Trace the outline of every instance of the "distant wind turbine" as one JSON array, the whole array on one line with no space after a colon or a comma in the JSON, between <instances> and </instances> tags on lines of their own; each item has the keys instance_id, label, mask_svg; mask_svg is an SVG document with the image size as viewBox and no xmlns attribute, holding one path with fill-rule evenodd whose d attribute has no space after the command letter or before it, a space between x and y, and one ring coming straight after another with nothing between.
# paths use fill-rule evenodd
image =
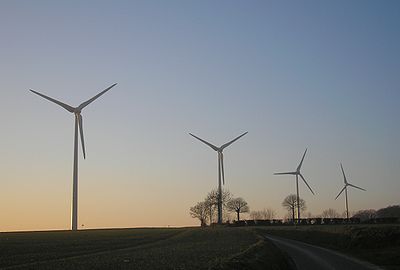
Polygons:
<instances>
[{"instance_id":1,"label":"distant wind turbine","mask_svg":"<svg viewBox=\"0 0 400 270\"><path fill-rule=\"evenodd\" d=\"M200 141L212 148L212 149L218 153L218 224L222 224L222 191L221 180L222 178L222 183L225 184L224 171L223 154L223 150L234 142L248 133L249 132L246 132L241 135L237 137L229 142L222 145L222 146L218 147L190 133L189 134Z\"/></svg>"},{"instance_id":2,"label":"distant wind turbine","mask_svg":"<svg viewBox=\"0 0 400 270\"><path fill-rule=\"evenodd\" d=\"M300 222L300 201L298 183L298 177L300 176L309 189L314 196L315 194L303 176L300 171L307 151L307 149L306 149L300 162L300 163L297 168L296 171L292 172L274 173L274 175L295 175L296 177L296 183L297 199L296 197L297 203L297 212L298 222Z\"/></svg>"},{"instance_id":3,"label":"distant wind turbine","mask_svg":"<svg viewBox=\"0 0 400 270\"><path fill-rule=\"evenodd\" d=\"M335 200L340 196L343 191L345 191L345 195L346 209L346 213L347 221L349 218L348 199L347 188L349 186L365 191L367 191L366 190L362 188L349 183L348 182L343 168L342 163L340 163L341 169L343 176L344 182L344 186L337 196L336 196Z\"/></svg>"},{"instance_id":4,"label":"distant wind turbine","mask_svg":"<svg viewBox=\"0 0 400 270\"><path fill-rule=\"evenodd\" d=\"M86 154L85 147L83 129L83 120L81 115L81 111L87 106L99 97L108 91L117 84L115 83L92 98L84 102L77 107L73 107L40 93L30 89L30 91L58 105L62 107L75 115L75 124L74 147L74 154L73 177L73 189L72 212L72 229L73 231L77 230L78 216L77 211L78 213L78 128L79 128L82 147L83 155L86 159Z\"/></svg>"}]
</instances>

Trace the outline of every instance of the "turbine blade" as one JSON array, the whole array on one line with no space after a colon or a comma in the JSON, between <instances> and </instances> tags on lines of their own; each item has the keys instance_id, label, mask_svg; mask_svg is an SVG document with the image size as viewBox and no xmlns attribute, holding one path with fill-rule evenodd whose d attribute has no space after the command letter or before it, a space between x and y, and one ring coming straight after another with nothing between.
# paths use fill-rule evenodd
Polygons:
<instances>
[{"instance_id":1,"label":"turbine blade","mask_svg":"<svg viewBox=\"0 0 400 270\"><path fill-rule=\"evenodd\" d=\"M349 183L347 185L361 190L366 191L366 190L362 188Z\"/></svg>"},{"instance_id":2,"label":"turbine blade","mask_svg":"<svg viewBox=\"0 0 400 270\"><path fill-rule=\"evenodd\" d=\"M85 145L84 141L83 124L83 120L81 114L79 114L78 119L79 128L80 132L80 136L81 140L82 148L84 159L86 158Z\"/></svg>"},{"instance_id":3,"label":"turbine blade","mask_svg":"<svg viewBox=\"0 0 400 270\"><path fill-rule=\"evenodd\" d=\"M302 179L307 186L310 190L313 195L315 195L315 194L305 179L302 174L299 174Z\"/></svg>"},{"instance_id":4,"label":"turbine blade","mask_svg":"<svg viewBox=\"0 0 400 270\"><path fill-rule=\"evenodd\" d=\"M236 141L248 133L249 132L246 132L242 134L229 142L224 144L224 145L221 146L221 149L223 149L227 147L232 144L232 143Z\"/></svg>"},{"instance_id":5,"label":"turbine blade","mask_svg":"<svg viewBox=\"0 0 400 270\"><path fill-rule=\"evenodd\" d=\"M346 176L343 168L342 163L340 163L342 174L343 174L344 182L346 185L348 184Z\"/></svg>"},{"instance_id":6,"label":"turbine blade","mask_svg":"<svg viewBox=\"0 0 400 270\"><path fill-rule=\"evenodd\" d=\"M101 92L95 96L79 105L78 108L81 110L91 103L99 97L108 91L116 85L118 84L116 83L112 85Z\"/></svg>"},{"instance_id":7,"label":"turbine blade","mask_svg":"<svg viewBox=\"0 0 400 270\"><path fill-rule=\"evenodd\" d=\"M68 111L73 113L74 112L74 108L71 106L61 102L57 100L40 93L31 89L30 90L30 91L52 102L57 104L58 105L62 107Z\"/></svg>"},{"instance_id":8,"label":"turbine blade","mask_svg":"<svg viewBox=\"0 0 400 270\"><path fill-rule=\"evenodd\" d=\"M223 185L225 185L225 181L224 170L223 153L221 151L220 156L220 160L221 164L222 174Z\"/></svg>"},{"instance_id":9,"label":"turbine blade","mask_svg":"<svg viewBox=\"0 0 400 270\"><path fill-rule=\"evenodd\" d=\"M218 152L218 174L219 180L218 178L219 182L221 178L221 163L220 152ZM217 183L220 184L220 183L221 182Z\"/></svg>"},{"instance_id":10,"label":"turbine blade","mask_svg":"<svg viewBox=\"0 0 400 270\"><path fill-rule=\"evenodd\" d=\"M198 137L191 133L189 133L190 135L202 142L212 148L213 150L218 151L219 149L219 148L212 144Z\"/></svg>"},{"instance_id":11,"label":"turbine blade","mask_svg":"<svg viewBox=\"0 0 400 270\"><path fill-rule=\"evenodd\" d=\"M274 175L294 175L297 173L295 172L282 172L278 173L274 173Z\"/></svg>"},{"instance_id":12,"label":"turbine blade","mask_svg":"<svg viewBox=\"0 0 400 270\"><path fill-rule=\"evenodd\" d=\"M345 190L346 186L345 185L336 197L335 200L339 197L344 190Z\"/></svg>"},{"instance_id":13,"label":"turbine blade","mask_svg":"<svg viewBox=\"0 0 400 270\"><path fill-rule=\"evenodd\" d=\"M297 168L297 171L300 171L301 168L307 151L307 147L303 155L299 165Z\"/></svg>"}]
</instances>

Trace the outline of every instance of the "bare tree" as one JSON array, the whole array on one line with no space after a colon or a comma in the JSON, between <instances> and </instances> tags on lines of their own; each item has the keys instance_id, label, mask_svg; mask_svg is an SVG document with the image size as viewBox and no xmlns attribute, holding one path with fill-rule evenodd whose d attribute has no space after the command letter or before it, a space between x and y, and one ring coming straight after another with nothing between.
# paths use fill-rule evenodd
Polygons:
<instances>
[{"instance_id":1,"label":"bare tree","mask_svg":"<svg viewBox=\"0 0 400 270\"><path fill-rule=\"evenodd\" d=\"M321 215L322 218L338 218L342 216L335 210L331 208L324 210Z\"/></svg>"},{"instance_id":2,"label":"bare tree","mask_svg":"<svg viewBox=\"0 0 400 270\"><path fill-rule=\"evenodd\" d=\"M276 216L276 212L273 209L269 208L265 209L265 207L263 210L253 211L250 212L250 218L256 220L260 220L262 219L267 220L271 220Z\"/></svg>"},{"instance_id":3,"label":"bare tree","mask_svg":"<svg viewBox=\"0 0 400 270\"><path fill-rule=\"evenodd\" d=\"M262 218L262 216L261 211L251 211L250 214L250 218L254 220L261 220Z\"/></svg>"},{"instance_id":4,"label":"bare tree","mask_svg":"<svg viewBox=\"0 0 400 270\"><path fill-rule=\"evenodd\" d=\"M292 213L288 211L283 217L283 221L286 222L294 221L293 220Z\"/></svg>"},{"instance_id":5,"label":"bare tree","mask_svg":"<svg viewBox=\"0 0 400 270\"><path fill-rule=\"evenodd\" d=\"M377 217L381 218L394 217L400 217L400 205L392 205L394 206L390 206L377 210L376 214L377 216Z\"/></svg>"},{"instance_id":6,"label":"bare tree","mask_svg":"<svg viewBox=\"0 0 400 270\"><path fill-rule=\"evenodd\" d=\"M205 202L207 204L207 208L208 216L210 224L210 226L213 220L213 217L217 215L218 195L218 189L213 189L212 191L208 193ZM227 189L223 189L222 192L222 203L223 209L225 208L226 210L226 206L229 201L232 197L231 193ZM225 216L223 212L223 216L227 217Z\"/></svg>"},{"instance_id":7,"label":"bare tree","mask_svg":"<svg viewBox=\"0 0 400 270\"><path fill-rule=\"evenodd\" d=\"M207 212L208 208L206 203L204 202L198 202L196 205L190 208L190 213L191 217L199 219L202 227L206 226L207 216L208 213Z\"/></svg>"},{"instance_id":8,"label":"bare tree","mask_svg":"<svg viewBox=\"0 0 400 270\"><path fill-rule=\"evenodd\" d=\"M361 222L362 221L367 221L371 219L376 218L376 210L372 209L368 209L366 210L361 210L355 213L352 217L355 218L359 218Z\"/></svg>"},{"instance_id":9,"label":"bare tree","mask_svg":"<svg viewBox=\"0 0 400 270\"><path fill-rule=\"evenodd\" d=\"M287 196L282 203L282 206L289 211L292 215L292 219L294 222L295 218L295 214L297 209L297 197L295 194L291 194ZM299 198L299 206L302 212L306 210L306 204L304 199Z\"/></svg>"},{"instance_id":10,"label":"bare tree","mask_svg":"<svg viewBox=\"0 0 400 270\"><path fill-rule=\"evenodd\" d=\"M222 219L224 223L231 223L232 220L234 220L234 215L232 219L232 214L229 212L228 211L224 211L223 214Z\"/></svg>"},{"instance_id":11,"label":"bare tree","mask_svg":"<svg viewBox=\"0 0 400 270\"><path fill-rule=\"evenodd\" d=\"M276 212L273 209L269 208L265 209L265 207L261 212L262 218L266 220L271 220L276 216Z\"/></svg>"},{"instance_id":12,"label":"bare tree","mask_svg":"<svg viewBox=\"0 0 400 270\"><path fill-rule=\"evenodd\" d=\"M304 216L307 218L313 218L313 214L311 212L307 212Z\"/></svg>"},{"instance_id":13,"label":"bare tree","mask_svg":"<svg viewBox=\"0 0 400 270\"><path fill-rule=\"evenodd\" d=\"M295 211L296 207L297 197L295 194L291 194L286 197L282 203L282 205L287 211L292 213L292 219L294 222L295 218Z\"/></svg>"},{"instance_id":14,"label":"bare tree","mask_svg":"<svg viewBox=\"0 0 400 270\"><path fill-rule=\"evenodd\" d=\"M236 212L238 222L240 219L240 213L245 213L249 212L249 209L248 204L243 198L239 197L240 198L234 198L230 200L227 204L227 206L228 210L232 212Z\"/></svg>"},{"instance_id":15,"label":"bare tree","mask_svg":"<svg viewBox=\"0 0 400 270\"><path fill-rule=\"evenodd\" d=\"M211 191L207 196L205 200L205 202L207 209L209 221L210 226L211 225L213 218L214 214L215 215L217 203L216 199L217 198L212 195L211 196Z\"/></svg>"}]
</instances>

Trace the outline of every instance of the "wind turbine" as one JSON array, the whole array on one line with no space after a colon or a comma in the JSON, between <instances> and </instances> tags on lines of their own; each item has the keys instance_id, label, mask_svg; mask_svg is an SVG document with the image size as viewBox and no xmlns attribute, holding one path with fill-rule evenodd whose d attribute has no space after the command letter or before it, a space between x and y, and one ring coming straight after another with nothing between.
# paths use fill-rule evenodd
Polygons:
<instances>
[{"instance_id":1,"label":"wind turbine","mask_svg":"<svg viewBox=\"0 0 400 270\"><path fill-rule=\"evenodd\" d=\"M300 162L300 163L297 168L296 171L292 172L286 172L278 173L274 173L274 175L295 175L296 177L296 183L297 199L296 197L297 203L297 211L298 223L300 220L300 201L298 183L298 177L300 176L303 181L307 186L313 195L315 195L315 194L303 176L300 171L307 151L307 149L306 149Z\"/></svg>"},{"instance_id":2,"label":"wind turbine","mask_svg":"<svg viewBox=\"0 0 400 270\"><path fill-rule=\"evenodd\" d=\"M73 231L77 230L78 208L78 127L79 129L84 160L86 158L86 154L85 147L83 129L83 121L81 113L82 110L91 103L109 90L117 84L115 83L98 94L90 99L82 103L77 107L73 107L57 100L35 91L30 88L30 91L48 100L62 107L71 113L74 113L75 117L75 124L74 147L74 154L73 177L73 188L72 211L72 219L71 217L72 229Z\"/></svg>"},{"instance_id":3,"label":"wind turbine","mask_svg":"<svg viewBox=\"0 0 400 270\"><path fill-rule=\"evenodd\" d=\"M248 133L247 131L239 136L232 140L227 143L223 144L222 146L218 147L190 133L189 134L200 141L212 148L212 149L218 153L218 224L222 224L222 191L221 180L222 178L222 183L225 184L224 170L223 157L223 150L234 142L236 141Z\"/></svg>"},{"instance_id":4,"label":"wind turbine","mask_svg":"<svg viewBox=\"0 0 400 270\"><path fill-rule=\"evenodd\" d=\"M335 200L340 196L343 191L345 191L345 195L346 209L346 213L347 221L349 218L348 202L347 187L349 186L365 191L367 191L366 190L362 188L349 183L348 182L343 168L342 163L340 163L341 169L343 176L344 182L344 186L337 196L336 196Z\"/></svg>"}]
</instances>

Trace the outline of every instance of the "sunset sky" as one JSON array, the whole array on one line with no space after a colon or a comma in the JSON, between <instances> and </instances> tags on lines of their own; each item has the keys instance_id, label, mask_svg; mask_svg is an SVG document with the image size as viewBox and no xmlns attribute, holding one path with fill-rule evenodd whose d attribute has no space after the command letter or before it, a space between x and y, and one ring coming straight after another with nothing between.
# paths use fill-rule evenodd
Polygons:
<instances>
[{"instance_id":1,"label":"sunset sky","mask_svg":"<svg viewBox=\"0 0 400 270\"><path fill-rule=\"evenodd\" d=\"M368 191L349 190L349 210L376 209L400 203L400 124L400 1L101 1L9 1L0 2L1 63L0 118L2 125L0 137L0 231L27 230L70 229L71 213L74 116L63 109L29 92L31 88L75 107L115 82L119 84L83 111L87 157L85 161L79 148L79 221L85 228L198 225L199 221L190 217L189 208L202 199L217 185L217 154L187 134L191 132L217 145L221 145L246 131L250 132L225 150L226 189L248 201L251 210L274 208L280 218L287 214L280 204L288 194L295 193L295 179L291 176L273 176L274 172L295 170L306 147L308 152L303 165L303 174L316 193L315 197L300 182L300 196L306 200L308 211L316 216L329 207L344 212L344 197L333 200L344 184L338 163L343 162L349 181Z\"/></svg>"}]
</instances>

